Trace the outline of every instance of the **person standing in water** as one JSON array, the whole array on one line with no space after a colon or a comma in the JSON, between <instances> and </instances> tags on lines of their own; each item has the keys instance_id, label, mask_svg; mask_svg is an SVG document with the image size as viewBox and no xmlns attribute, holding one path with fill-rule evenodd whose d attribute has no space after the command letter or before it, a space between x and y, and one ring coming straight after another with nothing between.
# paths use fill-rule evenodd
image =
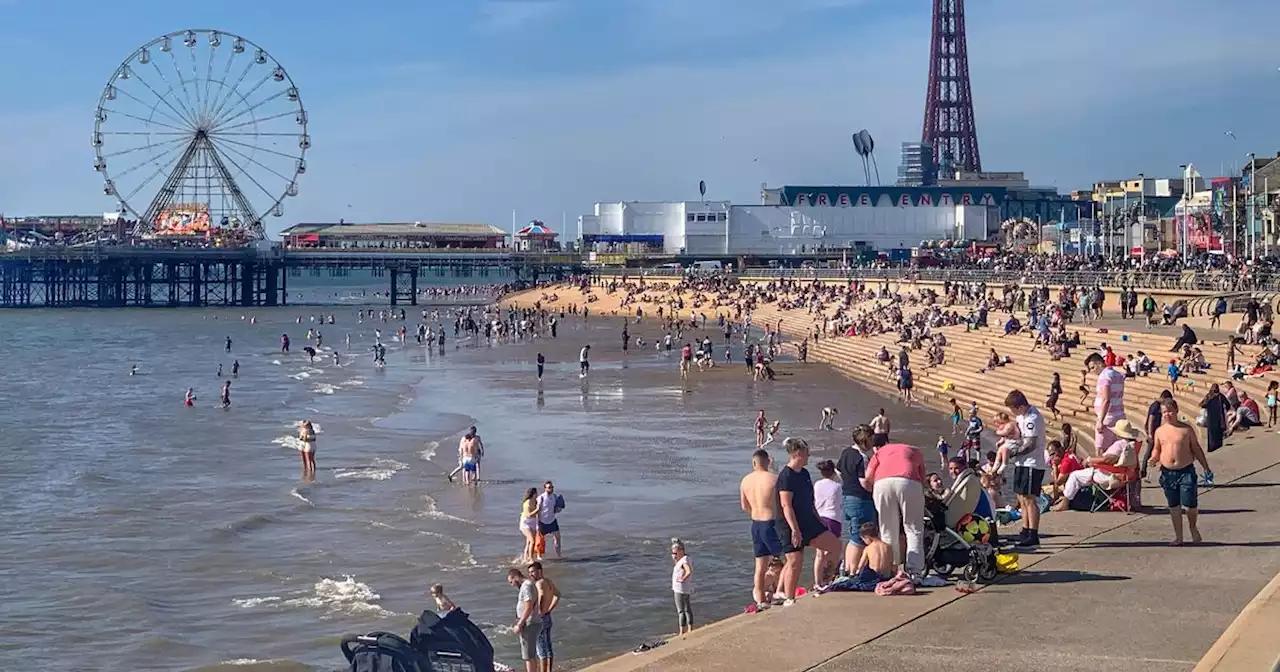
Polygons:
<instances>
[{"instance_id":1,"label":"person standing in water","mask_svg":"<svg viewBox=\"0 0 1280 672\"><path fill-rule=\"evenodd\" d=\"M226 409L231 406L230 393L231 381L228 380L223 383L220 396L221 408Z\"/></svg>"},{"instance_id":2,"label":"person standing in water","mask_svg":"<svg viewBox=\"0 0 1280 672\"><path fill-rule=\"evenodd\" d=\"M589 371L590 367L589 359L590 349L591 345L587 344L580 350L580 377L585 379Z\"/></svg>"},{"instance_id":3,"label":"person standing in water","mask_svg":"<svg viewBox=\"0 0 1280 672\"><path fill-rule=\"evenodd\" d=\"M311 420L302 420L299 426L299 436L300 446L299 451L301 456L304 480L310 481L314 479L316 467L315 463L316 441L316 432Z\"/></svg>"},{"instance_id":4,"label":"person standing in water","mask_svg":"<svg viewBox=\"0 0 1280 672\"><path fill-rule=\"evenodd\" d=\"M233 361L232 368L232 377L237 379L240 367L238 359Z\"/></svg>"},{"instance_id":5,"label":"person standing in water","mask_svg":"<svg viewBox=\"0 0 1280 672\"><path fill-rule=\"evenodd\" d=\"M184 402L185 407L194 407L194 402L197 398L194 392L193 388L189 387L185 393Z\"/></svg>"},{"instance_id":6,"label":"person standing in water","mask_svg":"<svg viewBox=\"0 0 1280 672\"><path fill-rule=\"evenodd\" d=\"M225 352L230 354L232 347L232 340L228 335L225 340Z\"/></svg>"},{"instance_id":7,"label":"person standing in water","mask_svg":"<svg viewBox=\"0 0 1280 672\"><path fill-rule=\"evenodd\" d=\"M458 451L459 464L447 477L451 483L454 476L460 472L464 472L463 480L464 484L478 483L480 478L480 464L484 451L483 442L478 435L476 426L471 426L460 441Z\"/></svg>"},{"instance_id":8,"label":"person standing in water","mask_svg":"<svg viewBox=\"0 0 1280 672\"><path fill-rule=\"evenodd\" d=\"M290 352L290 340L288 334L282 334L280 341L281 345L281 353L286 354Z\"/></svg>"},{"instance_id":9,"label":"person standing in water","mask_svg":"<svg viewBox=\"0 0 1280 672\"><path fill-rule=\"evenodd\" d=\"M539 352L536 357L537 377L537 381L542 381L544 372L545 362L545 358L543 354Z\"/></svg>"}]
</instances>

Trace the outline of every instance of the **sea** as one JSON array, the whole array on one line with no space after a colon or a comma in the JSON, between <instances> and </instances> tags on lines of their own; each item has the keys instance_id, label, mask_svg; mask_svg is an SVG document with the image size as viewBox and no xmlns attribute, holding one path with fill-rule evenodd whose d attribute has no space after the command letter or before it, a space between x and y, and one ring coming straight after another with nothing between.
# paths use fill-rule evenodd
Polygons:
<instances>
[{"instance_id":1,"label":"sea","mask_svg":"<svg viewBox=\"0 0 1280 672\"><path fill-rule=\"evenodd\" d=\"M782 434L809 438L816 459L837 457L852 425L888 406L897 438L928 447L950 428L936 412L904 408L816 364L780 363L778 380L754 382L740 364L723 365L680 382L675 358L650 348L621 353L619 316L565 317L557 337L503 345L454 337L451 326L443 349L392 339L402 323L412 333L423 309L449 312L451 306L406 306L408 320L357 318L362 309L386 310L383 278L291 278L291 306L274 308L0 310L0 605L0 668L55 670L339 670L347 667L338 647L342 635L382 630L406 634L422 610L434 607L427 590L436 582L491 637L499 662L520 664L513 624L517 594L504 579L524 544L516 525L524 490L551 479L567 504L561 515L565 559L546 563L563 596L554 629L558 668L571 670L675 631L668 543L673 536L685 540L694 567L696 624L739 614L751 598L749 522L739 508L737 482L750 468L755 413L761 408L784 425ZM474 423L487 448L479 487L448 482L461 434ZM304 482L295 437L303 418L318 429L317 477ZM301 352L308 329L320 329L324 342L315 363ZM837 431L815 431L823 406L839 408ZM229 409L218 408L218 390L238 359ZM578 377L577 349L592 343L593 365L588 379ZM375 367L371 353L377 328L387 349L385 368ZM502 278L430 278L434 284L500 282ZM533 374L538 352L549 360L542 383ZM187 387L198 395L194 408L183 407ZM290 335L292 353L280 353L281 334ZM312 322L332 313L335 325Z\"/></svg>"}]
</instances>

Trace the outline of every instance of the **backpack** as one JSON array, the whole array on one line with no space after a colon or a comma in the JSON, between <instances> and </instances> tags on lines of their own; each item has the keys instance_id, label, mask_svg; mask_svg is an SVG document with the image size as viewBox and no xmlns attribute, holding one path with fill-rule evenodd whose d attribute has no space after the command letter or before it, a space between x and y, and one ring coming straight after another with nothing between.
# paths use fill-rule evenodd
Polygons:
<instances>
[{"instance_id":1,"label":"backpack","mask_svg":"<svg viewBox=\"0 0 1280 672\"><path fill-rule=\"evenodd\" d=\"M402 638L393 634L384 632L373 632L363 636L355 635L345 636L341 642L340 647L349 664L349 672L435 672L431 661Z\"/></svg>"},{"instance_id":2,"label":"backpack","mask_svg":"<svg viewBox=\"0 0 1280 672\"><path fill-rule=\"evenodd\" d=\"M436 666L429 669L439 672L494 672L494 657L493 648L483 631L470 620L467 614L460 609L454 608L442 617L429 610L422 612L418 622L410 634L409 641L412 648L429 659Z\"/></svg>"}]
</instances>

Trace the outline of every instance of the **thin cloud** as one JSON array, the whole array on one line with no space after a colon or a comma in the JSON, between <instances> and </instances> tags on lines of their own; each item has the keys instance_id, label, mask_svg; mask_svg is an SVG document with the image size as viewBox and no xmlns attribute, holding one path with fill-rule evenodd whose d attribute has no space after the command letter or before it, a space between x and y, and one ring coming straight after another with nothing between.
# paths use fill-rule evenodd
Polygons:
<instances>
[{"instance_id":1,"label":"thin cloud","mask_svg":"<svg viewBox=\"0 0 1280 672\"><path fill-rule=\"evenodd\" d=\"M481 17L478 28L484 32L504 31L525 28L533 23L541 21L560 11L565 0L485 0L480 7Z\"/></svg>"}]
</instances>

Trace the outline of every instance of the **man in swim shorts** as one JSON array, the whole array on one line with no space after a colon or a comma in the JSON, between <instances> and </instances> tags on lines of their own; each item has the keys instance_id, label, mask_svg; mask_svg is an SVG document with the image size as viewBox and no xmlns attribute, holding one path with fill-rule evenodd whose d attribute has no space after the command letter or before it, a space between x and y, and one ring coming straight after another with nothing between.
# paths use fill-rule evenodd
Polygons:
<instances>
[{"instance_id":1,"label":"man in swim shorts","mask_svg":"<svg viewBox=\"0 0 1280 672\"><path fill-rule=\"evenodd\" d=\"M561 536L557 518L558 514L564 507L564 498L555 493L554 484L550 481L546 481L543 486L544 490L538 497L539 510L538 519L538 533L544 537L548 537L552 539L557 559L561 557Z\"/></svg>"},{"instance_id":2,"label":"man in swim shorts","mask_svg":"<svg viewBox=\"0 0 1280 672\"><path fill-rule=\"evenodd\" d=\"M459 465L446 477L452 482L454 476L460 471L464 472L463 480L464 484L478 483L480 479L479 474L479 465L483 455L483 444L478 434L475 426L471 426L460 441L458 451Z\"/></svg>"},{"instance_id":3,"label":"man in swim shorts","mask_svg":"<svg viewBox=\"0 0 1280 672\"><path fill-rule=\"evenodd\" d=\"M869 422L873 432L873 447L878 448L888 444L891 424L887 417L883 407L876 416Z\"/></svg>"},{"instance_id":4,"label":"man in swim shorts","mask_svg":"<svg viewBox=\"0 0 1280 672\"><path fill-rule=\"evenodd\" d=\"M1193 543L1200 543L1202 538L1197 526L1198 518L1198 481L1195 465L1198 461L1206 472L1210 471L1209 463L1200 445L1194 428L1179 419L1176 399L1160 399L1162 414L1162 423L1154 432L1149 466L1160 466L1160 485L1165 495L1174 531L1174 538L1170 546L1180 546L1183 542L1183 514L1185 513Z\"/></svg>"},{"instance_id":5,"label":"man in swim shorts","mask_svg":"<svg viewBox=\"0 0 1280 672\"><path fill-rule=\"evenodd\" d=\"M755 561L753 581L753 597L758 611L770 607L772 597L766 589L766 573L773 559L782 555L782 543L776 530L774 506L777 500L776 477L770 471L771 459L767 451L758 448L752 455L752 471L742 479L740 487L741 508L751 516L751 531Z\"/></svg>"}]
</instances>

